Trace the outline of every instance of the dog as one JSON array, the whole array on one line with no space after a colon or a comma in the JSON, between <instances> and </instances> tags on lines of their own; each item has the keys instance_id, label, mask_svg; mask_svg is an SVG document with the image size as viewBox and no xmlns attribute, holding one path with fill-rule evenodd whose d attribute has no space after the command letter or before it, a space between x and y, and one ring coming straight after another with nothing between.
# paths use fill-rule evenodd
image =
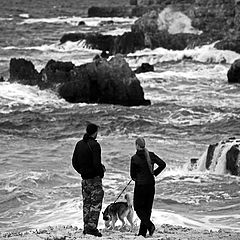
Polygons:
<instances>
[{"instance_id":1,"label":"dog","mask_svg":"<svg viewBox=\"0 0 240 240\"><path fill-rule=\"evenodd\" d=\"M112 203L109 205L107 207L104 211L103 214L103 219L105 222L105 227L114 229L115 228L115 224L119 218L122 223L121 229L122 228L126 225L125 218L127 219L131 226L131 228L132 230L134 225L133 223L133 219L134 211L132 206L132 202L129 194L126 194L124 198L126 199L126 202L120 202Z\"/></svg>"}]
</instances>

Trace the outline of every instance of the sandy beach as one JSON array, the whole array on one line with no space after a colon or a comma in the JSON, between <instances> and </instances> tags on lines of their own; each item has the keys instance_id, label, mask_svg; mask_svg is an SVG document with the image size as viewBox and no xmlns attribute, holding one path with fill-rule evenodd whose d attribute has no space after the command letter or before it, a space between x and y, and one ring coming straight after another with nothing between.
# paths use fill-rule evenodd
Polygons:
<instances>
[{"instance_id":1,"label":"sandy beach","mask_svg":"<svg viewBox=\"0 0 240 240\"><path fill-rule=\"evenodd\" d=\"M165 224L157 227L153 237L147 236L146 239L173 240L216 240L220 239L235 240L240 240L240 233L227 230L222 230L214 231L210 230L188 228L186 227L176 226ZM85 239L89 239L98 238L90 235L83 235L82 229L76 227L70 226L56 226L54 227L50 227L43 229L38 229L25 232L20 232L4 233L0 234L1 240L62 240ZM102 229L101 231L103 235L101 239L105 240L114 239L133 239L140 240L145 238L140 236L136 236L137 228L132 231L125 229L112 230Z\"/></svg>"}]
</instances>

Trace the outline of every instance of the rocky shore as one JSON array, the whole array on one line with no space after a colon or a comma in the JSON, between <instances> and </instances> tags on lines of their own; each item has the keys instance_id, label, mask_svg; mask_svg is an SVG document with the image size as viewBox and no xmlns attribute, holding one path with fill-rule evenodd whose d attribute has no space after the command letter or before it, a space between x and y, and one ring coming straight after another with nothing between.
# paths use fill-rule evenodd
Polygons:
<instances>
[{"instance_id":1,"label":"rocky shore","mask_svg":"<svg viewBox=\"0 0 240 240\"><path fill-rule=\"evenodd\" d=\"M240 240L240 232L236 232L229 230L222 230L216 231L190 228L165 224L164 225L158 226L153 236L151 237L147 236L148 239L174 240L216 240L220 239L229 240ZM76 227L70 226L56 226L54 227L50 227L43 229L37 230L33 230L26 232L4 233L0 234L0 239L3 240L62 240L85 239L91 239L96 238L90 235L83 235L82 230ZM131 232L126 230L107 230L103 229L102 232L103 236L101 239L105 240L112 239L146 239L140 236L136 236L137 229Z\"/></svg>"},{"instance_id":2,"label":"rocky shore","mask_svg":"<svg viewBox=\"0 0 240 240\"><path fill-rule=\"evenodd\" d=\"M214 47L220 50L230 50L239 53L239 41L240 3L236 0L184 0L180 1L168 0L130 0L129 6L115 7L108 6L96 7L93 6L88 9L88 17L136 17L140 18L131 26L131 32L125 33L121 36L103 36L97 33L84 34L80 33L71 33L64 34L60 40L60 44L69 41L77 41L85 39L88 46L99 49L103 51L107 51L112 55L117 53L126 54L146 48L154 49L160 47L168 49L177 50L214 43Z\"/></svg>"}]
</instances>

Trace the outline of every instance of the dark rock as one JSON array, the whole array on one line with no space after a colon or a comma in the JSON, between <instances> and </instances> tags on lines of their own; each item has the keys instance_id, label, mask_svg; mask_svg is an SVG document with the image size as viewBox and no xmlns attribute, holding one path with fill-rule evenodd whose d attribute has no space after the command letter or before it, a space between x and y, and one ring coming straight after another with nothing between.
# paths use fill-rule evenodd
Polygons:
<instances>
[{"instance_id":1,"label":"dark rock","mask_svg":"<svg viewBox=\"0 0 240 240\"><path fill-rule=\"evenodd\" d=\"M225 39L218 42L214 45L215 48L221 50L230 50L235 52L240 53L240 39L228 38L227 40L225 37Z\"/></svg>"},{"instance_id":2,"label":"dark rock","mask_svg":"<svg viewBox=\"0 0 240 240\"><path fill-rule=\"evenodd\" d=\"M114 51L115 46L115 42L116 36L107 35L103 35L98 33L92 33L90 34L86 34L85 41L86 39L86 45L91 48L96 49L102 50L103 51L107 51L112 54L116 51Z\"/></svg>"},{"instance_id":3,"label":"dark rock","mask_svg":"<svg viewBox=\"0 0 240 240\"><path fill-rule=\"evenodd\" d=\"M130 0L129 4L132 5L137 5L138 3L138 1L136 0Z\"/></svg>"},{"instance_id":4,"label":"dark rock","mask_svg":"<svg viewBox=\"0 0 240 240\"><path fill-rule=\"evenodd\" d=\"M149 64L150 63L141 63L143 64L134 71L136 74L152 71L153 73L154 70L154 66Z\"/></svg>"},{"instance_id":5,"label":"dark rock","mask_svg":"<svg viewBox=\"0 0 240 240\"><path fill-rule=\"evenodd\" d=\"M238 60L235 60L233 64L231 66L227 73L228 82L231 83L240 83L240 59L236 59Z\"/></svg>"},{"instance_id":6,"label":"dark rock","mask_svg":"<svg viewBox=\"0 0 240 240\"><path fill-rule=\"evenodd\" d=\"M151 10L154 10L154 7L152 6L149 7L148 5L148 7L144 6L134 6L136 7L132 8L131 15L130 17L139 17L143 16L143 15Z\"/></svg>"},{"instance_id":7,"label":"dark rock","mask_svg":"<svg viewBox=\"0 0 240 240\"><path fill-rule=\"evenodd\" d=\"M35 68L32 62L21 58L20 59L12 58L10 61L10 76L9 81L13 82L14 81L19 81L24 84L33 85L37 85L38 82L40 78L40 74L38 72Z\"/></svg>"},{"instance_id":8,"label":"dark rock","mask_svg":"<svg viewBox=\"0 0 240 240\"><path fill-rule=\"evenodd\" d=\"M152 49L154 49L160 47L167 49L178 50L183 50L189 46L191 46L195 45L195 41L199 40L198 39L198 36L189 33L187 34L182 33L176 34L170 34L166 31L156 31L154 34L150 33L146 34L147 37L144 39L146 40L145 45Z\"/></svg>"},{"instance_id":9,"label":"dark rock","mask_svg":"<svg viewBox=\"0 0 240 240\"><path fill-rule=\"evenodd\" d=\"M80 21L78 24L78 26L85 26L87 24L83 21Z\"/></svg>"},{"instance_id":10,"label":"dark rock","mask_svg":"<svg viewBox=\"0 0 240 240\"><path fill-rule=\"evenodd\" d=\"M159 14L157 10L156 10L149 12L143 15L142 17L135 21L135 22L131 27L132 32L141 32L146 33L151 32L149 33L154 33L159 30L158 26L158 22Z\"/></svg>"},{"instance_id":11,"label":"dark rock","mask_svg":"<svg viewBox=\"0 0 240 240\"><path fill-rule=\"evenodd\" d=\"M0 82L4 82L5 81L2 75L0 78Z\"/></svg>"},{"instance_id":12,"label":"dark rock","mask_svg":"<svg viewBox=\"0 0 240 240\"><path fill-rule=\"evenodd\" d=\"M240 173L238 163L238 156L240 151L238 147L240 146L238 145L233 145L227 153L226 156L226 169L233 175L238 176Z\"/></svg>"},{"instance_id":13,"label":"dark rock","mask_svg":"<svg viewBox=\"0 0 240 240\"><path fill-rule=\"evenodd\" d=\"M103 52L107 52L111 55L119 53L123 54L127 54L134 51L142 49L145 47L144 42L144 34L140 32L135 33L131 32L127 32L120 36L104 35L97 33L86 33L88 34L76 33L64 34L62 38L60 39L60 43L63 43L67 41L73 41L86 40L86 46L90 47L90 48L102 50Z\"/></svg>"},{"instance_id":14,"label":"dark rock","mask_svg":"<svg viewBox=\"0 0 240 240\"><path fill-rule=\"evenodd\" d=\"M97 58L94 62L85 64L75 68L74 73L74 80L62 85L59 90L59 94L69 102L77 102L100 103L117 104L130 106L137 105L145 105L150 104L150 101L144 99L144 94L139 81L135 76L126 62L122 57L118 55L110 60L109 62L101 58Z\"/></svg>"},{"instance_id":15,"label":"dark rock","mask_svg":"<svg viewBox=\"0 0 240 240\"><path fill-rule=\"evenodd\" d=\"M98 54L96 54L93 59L93 61L101 59L101 56Z\"/></svg>"},{"instance_id":16,"label":"dark rock","mask_svg":"<svg viewBox=\"0 0 240 240\"><path fill-rule=\"evenodd\" d=\"M68 41L77 42L75 41L83 40L85 38L85 34L83 33L69 33L65 34L61 37L60 42L62 44Z\"/></svg>"},{"instance_id":17,"label":"dark rock","mask_svg":"<svg viewBox=\"0 0 240 240\"><path fill-rule=\"evenodd\" d=\"M58 61L50 60L46 65L44 69L42 69L40 73L42 77L42 82L40 83L40 87L43 88L50 88L54 87L58 84L66 82L71 80L71 69L72 71L75 66L72 62L62 62Z\"/></svg>"},{"instance_id":18,"label":"dark rock","mask_svg":"<svg viewBox=\"0 0 240 240\"><path fill-rule=\"evenodd\" d=\"M131 7L129 6L122 6L110 7L106 6L102 7L97 7L93 6L88 9L88 17L127 17L131 16Z\"/></svg>"},{"instance_id":19,"label":"dark rock","mask_svg":"<svg viewBox=\"0 0 240 240\"><path fill-rule=\"evenodd\" d=\"M109 52L103 51L102 50L101 56L102 58L106 58L106 59L110 56Z\"/></svg>"},{"instance_id":20,"label":"dark rock","mask_svg":"<svg viewBox=\"0 0 240 240\"><path fill-rule=\"evenodd\" d=\"M210 165L211 165L213 156L215 149L218 144L218 143L214 144L210 144L208 148L206 160L206 169L210 170L209 169Z\"/></svg>"},{"instance_id":21,"label":"dark rock","mask_svg":"<svg viewBox=\"0 0 240 240\"><path fill-rule=\"evenodd\" d=\"M117 37L115 41L115 48L113 53L115 54L117 53L126 54L134 52L137 50L141 50L145 48L145 38L143 33L141 32L133 33L135 32L126 32L121 36Z\"/></svg>"},{"instance_id":22,"label":"dark rock","mask_svg":"<svg viewBox=\"0 0 240 240\"><path fill-rule=\"evenodd\" d=\"M72 41L74 42L82 40L86 40L86 45L91 48L98 49L107 52L113 53L114 51L115 46L114 41L115 43L116 36L107 35L103 35L98 33L85 33L87 34L81 33L67 33L69 34L64 34L60 40L61 45L67 41Z\"/></svg>"},{"instance_id":23,"label":"dark rock","mask_svg":"<svg viewBox=\"0 0 240 240\"><path fill-rule=\"evenodd\" d=\"M33 71L35 69L33 64L23 59L18 60L16 59L11 60L10 68L11 76L11 81L16 81L24 84L33 85L37 85L42 89L50 88L58 92L59 95L68 101L74 103L80 102L116 104L129 106L142 105L149 105L150 101L144 99L144 93L139 81L123 57L120 55L115 56L109 61L98 55L94 57L93 62L77 66L76 66L70 62L62 62L51 60L46 64L45 68L41 70L40 74ZM16 67L22 71L16 72Z\"/></svg>"}]
</instances>

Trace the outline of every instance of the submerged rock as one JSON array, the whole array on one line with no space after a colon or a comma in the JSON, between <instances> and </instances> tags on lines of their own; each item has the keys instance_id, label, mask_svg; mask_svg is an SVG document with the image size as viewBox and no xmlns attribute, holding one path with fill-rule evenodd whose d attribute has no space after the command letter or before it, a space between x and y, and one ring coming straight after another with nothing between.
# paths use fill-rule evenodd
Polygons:
<instances>
[{"instance_id":1,"label":"submerged rock","mask_svg":"<svg viewBox=\"0 0 240 240\"><path fill-rule=\"evenodd\" d=\"M130 106L145 105L149 105L150 101L144 99L144 93L139 81L125 60L121 55L117 55L108 61L100 56L95 57L93 62L77 66L70 62L62 62L50 60L45 67L40 73L36 72L34 65L29 61L21 59L15 59L11 60L10 69L10 82L16 81L25 84L38 86L42 89L50 88L56 91L64 99L69 102L76 103L80 102L116 104ZM18 67L21 71L17 71Z\"/></svg>"},{"instance_id":2,"label":"submerged rock","mask_svg":"<svg viewBox=\"0 0 240 240\"><path fill-rule=\"evenodd\" d=\"M152 71L153 73L154 69L154 66L148 63L142 63L140 67L139 67L134 71L136 74Z\"/></svg>"}]
</instances>

